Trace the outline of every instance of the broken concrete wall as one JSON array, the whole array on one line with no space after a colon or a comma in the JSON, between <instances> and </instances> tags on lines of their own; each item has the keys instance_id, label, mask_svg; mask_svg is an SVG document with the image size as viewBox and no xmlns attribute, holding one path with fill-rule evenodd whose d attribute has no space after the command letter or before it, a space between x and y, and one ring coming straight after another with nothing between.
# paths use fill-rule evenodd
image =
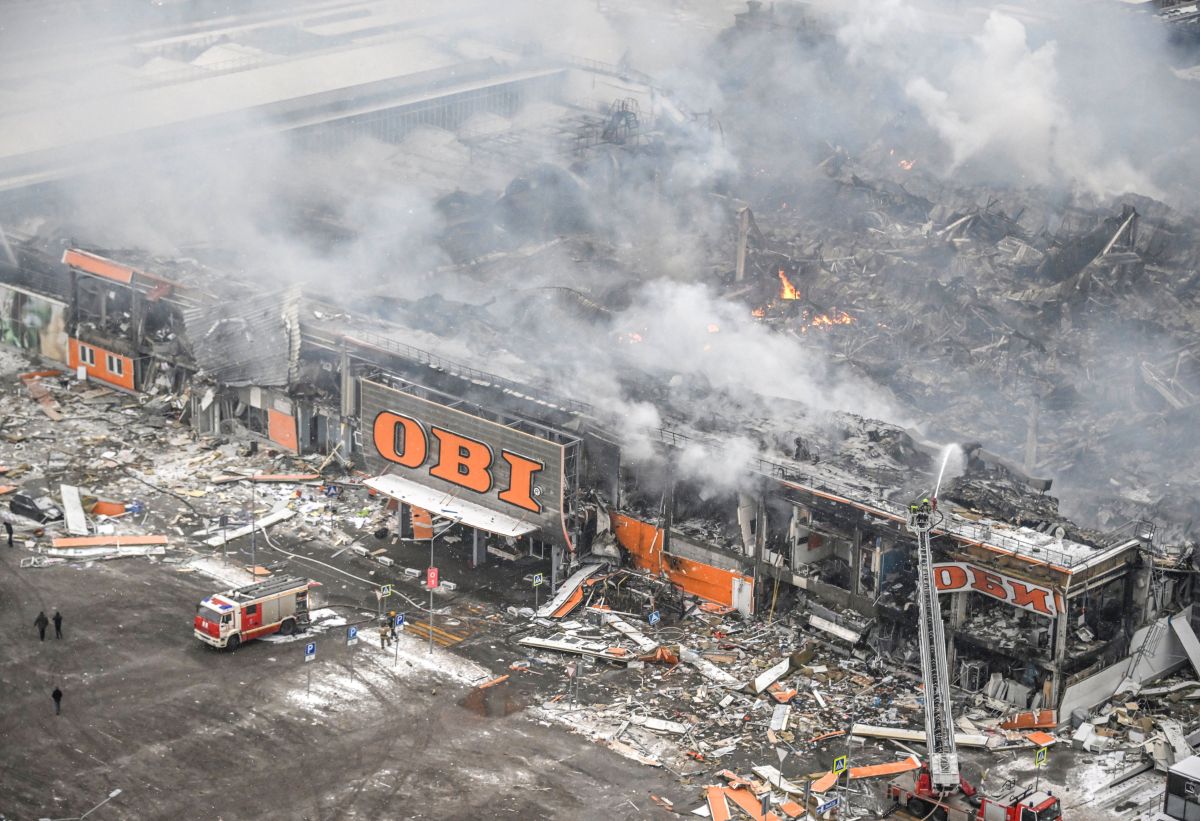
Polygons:
<instances>
[{"instance_id":1,"label":"broken concrete wall","mask_svg":"<svg viewBox=\"0 0 1200 821\"><path fill-rule=\"evenodd\" d=\"M1191 605L1177 614L1165 616L1135 632L1130 645L1131 657L1144 647L1144 651L1134 670L1130 670L1131 658L1127 656L1116 663L1066 688L1058 715L1067 720L1075 708L1089 710L1109 700L1116 692L1128 673L1135 682L1142 684L1158 679L1187 663L1187 656L1180 641L1168 624L1168 618L1191 619Z\"/></svg>"}]
</instances>

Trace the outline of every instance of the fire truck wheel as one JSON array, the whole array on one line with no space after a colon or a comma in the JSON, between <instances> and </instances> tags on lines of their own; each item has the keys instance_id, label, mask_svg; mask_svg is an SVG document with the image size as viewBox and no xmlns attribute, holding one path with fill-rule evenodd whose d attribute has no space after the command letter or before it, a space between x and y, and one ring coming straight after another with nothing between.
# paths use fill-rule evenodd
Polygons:
<instances>
[{"instance_id":1,"label":"fire truck wheel","mask_svg":"<svg viewBox=\"0 0 1200 821\"><path fill-rule=\"evenodd\" d=\"M914 797L909 800L907 807L909 813L920 819L924 819L929 815L932 808L929 804L922 800Z\"/></svg>"},{"instance_id":2,"label":"fire truck wheel","mask_svg":"<svg viewBox=\"0 0 1200 821\"><path fill-rule=\"evenodd\" d=\"M294 619L288 618L282 622L279 629L279 633L286 636L292 635L295 631L296 623Z\"/></svg>"},{"instance_id":3,"label":"fire truck wheel","mask_svg":"<svg viewBox=\"0 0 1200 821\"><path fill-rule=\"evenodd\" d=\"M237 649L240 644L240 636L235 634L229 638L227 645L227 649L231 652Z\"/></svg>"}]
</instances>

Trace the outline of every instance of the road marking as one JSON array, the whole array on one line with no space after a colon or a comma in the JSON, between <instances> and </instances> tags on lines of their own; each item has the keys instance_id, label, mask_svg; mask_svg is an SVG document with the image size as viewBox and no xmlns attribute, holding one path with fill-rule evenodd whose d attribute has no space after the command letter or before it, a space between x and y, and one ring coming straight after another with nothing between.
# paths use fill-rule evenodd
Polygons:
<instances>
[{"instance_id":1,"label":"road marking","mask_svg":"<svg viewBox=\"0 0 1200 821\"><path fill-rule=\"evenodd\" d=\"M407 622L405 626L406 631L410 632L422 639L427 640L432 629L434 642L444 647L459 643L465 640L468 636L450 632L434 626L431 628L427 622Z\"/></svg>"}]
</instances>

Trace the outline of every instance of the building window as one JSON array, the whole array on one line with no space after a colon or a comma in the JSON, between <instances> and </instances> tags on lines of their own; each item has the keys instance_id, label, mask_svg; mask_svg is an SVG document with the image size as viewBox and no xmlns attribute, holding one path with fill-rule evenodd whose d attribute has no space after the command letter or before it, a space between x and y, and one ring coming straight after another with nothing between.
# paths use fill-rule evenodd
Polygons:
<instances>
[{"instance_id":1,"label":"building window","mask_svg":"<svg viewBox=\"0 0 1200 821\"><path fill-rule=\"evenodd\" d=\"M121 358L108 353L106 356L106 365L109 373L116 376L124 376L124 364Z\"/></svg>"},{"instance_id":2,"label":"building window","mask_svg":"<svg viewBox=\"0 0 1200 821\"><path fill-rule=\"evenodd\" d=\"M81 344L78 346L79 354L79 360L82 364L93 367L95 366L95 349L85 345Z\"/></svg>"}]
</instances>

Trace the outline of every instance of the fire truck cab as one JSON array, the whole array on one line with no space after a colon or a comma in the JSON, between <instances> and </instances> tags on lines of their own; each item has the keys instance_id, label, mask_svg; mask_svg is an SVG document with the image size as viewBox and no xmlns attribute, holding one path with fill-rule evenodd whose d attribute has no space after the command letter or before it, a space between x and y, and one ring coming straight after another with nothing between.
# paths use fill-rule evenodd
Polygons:
<instances>
[{"instance_id":1,"label":"fire truck cab","mask_svg":"<svg viewBox=\"0 0 1200 821\"><path fill-rule=\"evenodd\" d=\"M194 621L194 633L196 638L213 647L235 649L241 642L278 632L286 636L309 627L308 592L313 583L299 577L281 577L260 582L205 598L198 606Z\"/></svg>"},{"instance_id":2,"label":"fire truck cab","mask_svg":"<svg viewBox=\"0 0 1200 821\"><path fill-rule=\"evenodd\" d=\"M1059 799L1045 790L1035 790L1017 787L1002 796L988 797L972 789L969 796L965 789L938 797L921 790L921 778L911 773L904 773L893 779L888 786L888 798L917 818L941 821L1062 821Z\"/></svg>"}]
</instances>

